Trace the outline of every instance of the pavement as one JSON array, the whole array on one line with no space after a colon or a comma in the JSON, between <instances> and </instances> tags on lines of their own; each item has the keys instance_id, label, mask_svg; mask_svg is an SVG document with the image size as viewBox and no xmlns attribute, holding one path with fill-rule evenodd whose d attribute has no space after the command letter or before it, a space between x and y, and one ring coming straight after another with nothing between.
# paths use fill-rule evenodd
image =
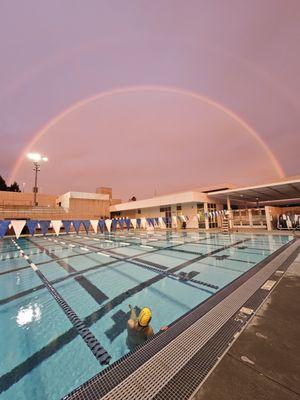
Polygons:
<instances>
[{"instance_id":1,"label":"pavement","mask_svg":"<svg viewBox=\"0 0 300 400\"><path fill-rule=\"evenodd\" d=\"M291 264L283 277L254 317L204 383L194 397L194 400L300 400L300 253L295 261Z\"/></svg>"}]
</instances>

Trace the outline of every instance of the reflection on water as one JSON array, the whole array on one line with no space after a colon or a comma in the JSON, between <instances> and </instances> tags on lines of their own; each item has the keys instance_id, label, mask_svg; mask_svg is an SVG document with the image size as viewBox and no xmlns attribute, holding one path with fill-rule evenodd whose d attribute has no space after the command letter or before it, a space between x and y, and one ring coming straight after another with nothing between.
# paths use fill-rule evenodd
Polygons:
<instances>
[{"instance_id":1,"label":"reflection on water","mask_svg":"<svg viewBox=\"0 0 300 400\"><path fill-rule=\"evenodd\" d=\"M19 326L23 326L29 324L29 323L39 321L41 318L41 310L40 306L36 303L35 304L31 305L30 303L28 307L21 307L18 312L16 319L16 321Z\"/></svg>"}]
</instances>

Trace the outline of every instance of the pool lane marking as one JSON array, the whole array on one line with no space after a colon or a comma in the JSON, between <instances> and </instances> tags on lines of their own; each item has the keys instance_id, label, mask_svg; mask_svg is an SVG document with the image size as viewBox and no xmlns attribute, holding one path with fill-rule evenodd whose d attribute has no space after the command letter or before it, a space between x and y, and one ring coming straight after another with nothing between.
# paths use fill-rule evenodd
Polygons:
<instances>
[{"instance_id":1,"label":"pool lane marking","mask_svg":"<svg viewBox=\"0 0 300 400\"><path fill-rule=\"evenodd\" d=\"M66 272L70 273L77 272L77 270L75 269L63 260L57 256L57 255L50 251L40 244L35 242L32 243L35 243L36 247L43 251L49 257L65 270ZM31 239L29 238L28 237L28 241L31 242ZM58 245L60 246L59 242Z\"/></svg>"},{"instance_id":2,"label":"pool lane marking","mask_svg":"<svg viewBox=\"0 0 300 400\"><path fill-rule=\"evenodd\" d=\"M130 256L122 258L118 258L111 256L115 259L106 263L90 267L84 270L84 273L96 270L100 268L105 268L112 265L119 263L120 261L127 262L136 257L137 255ZM0 305L5 304L27 295L35 291L43 289L45 285L40 285L33 288L17 293L14 295L0 300ZM138 258L144 255L154 254L157 253L161 250L171 250L179 245L173 245L162 248L157 248L138 254ZM58 278L52 281L52 283L59 283L78 275L83 272L77 272L71 274L64 277ZM250 238L246 238L245 240L233 243L226 247L233 247L238 245L246 241L252 240ZM210 253L209 253L196 257L190 261L196 262L200 256L200 259L205 258L210 256ZM214 250L214 252L220 252L224 250L224 246L222 248ZM182 269L183 268L188 265L183 265ZM179 267L182 265L180 263ZM95 249L99 250L98 248Z\"/></svg>"},{"instance_id":3,"label":"pool lane marking","mask_svg":"<svg viewBox=\"0 0 300 400\"><path fill-rule=\"evenodd\" d=\"M111 357L106 350L105 350L97 339L84 323L54 287L48 280L45 276L38 268L35 264L31 262L27 255L27 261L36 274L37 274L48 290L49 292L61 308L66 316L70 321L91 351L97 360L101 365L105 365L109 364ZM95 298L100 295L97 292L96 287L89 282L86 278L78 276L77 281L81 281L84 286L89 286L89 290L94 290L95 292L93 297ZM13 241L17 248L19 248L22 253L24 258L26 257L23 250L21 249L15 241ZM101 292L100 296L107 298L108 297Z\"/></svg>"},{"instance_id":4,"label":"pool lane marking","mask_svg":"<svg viewBox=\"0 0 300 400\"><path fill-rule=\"evenodd\" d=\"M104 301L105 298L107 298L105 294L99 289L95 286L86 278L83 277L79 279L76 278L78 277L74 277L75 280L77 280L78 284L99 304ZM51 259L56 262L69 273L71 274L76 272L80 272L75 269L69 264L64 261L65 260L60 259L55 255L51 253L52 254L48 254ZM43 249L43 245L37 243L35 244L39 247L37 248ZM82 247L80 249L85 251L89 251L89 249ZM83 275L79 275L79 277L81 276Z\"/></svg>"},{"instance_id":5,"label":"pool lane marking","mask_svg":"<svg viewBox=\"0 0 300 400\"><path fill-rule=\"evenodd\" d=\"M76 338L78 334L74 328L70 328L69 330L63 333L41 349L36 352L20 364L4 375L0 377L0 391L9 389L14 384L20 380L43 362ZM84 319L85 324L90 327L97 322L108 313L129 298L155 283L163 279L160 275L157 275L152 278L118 295L103 305L97 310ZM118 261L113 261L107 265L116 263Z\"/></svg>"},{"instance_id":6,"label":"pool lane marking","mask_svg":"<svg viewBox=\"0 0 300 400\"><path fill-rule=\"evenodd\" d=\"M104 301L109 299L109 297L104 293L88 279L84 276L80 275L73 278L80 284L82 288L86 290L93 299L100 305L104 302Z\"/></svg>"},{"instance_id":7,"label":"pool lane marking","mask_svg":"<svg viewBox=\"0 0 300 400\"><path fill-rule=\"evenodd\" d=\"M171 272L171 270L167 271L159 270L156 268L145 265L147 263L141 264L141 262L136 262L135 259L137 258L133 258L125 261L131 263L140 267L143 267L159 274L163 274L165 276L174 277L172 278L180 279L181 282L186 283L187 281L181 279L177 276ZM246 241L251 240L247 238L245 240L239 241L234 244L225 245L221 249L217 249L205 254L205 255L202 254L198 257L192 260L188 260L188 264L184 263L185 265L189 265L201 259L208 257L208 254L211 255L215 254L222 250L222 251L235 245L237 245L245 242ZM212 284L211 283L193 279L191 279L188 281L207 287L208 287L216 290L220 288L216 285ZM124 261L121 254L116 254L117 255L113 255L113 257L119 259L120 261ZM110 251L110 252L115 254L115 252L114 251Z\"/></svg>"},{"instance_id":8,"label":"pool lane marking","mask_svg":"<svg viewBox=\"0 0 300 400\"><path fill-rule=\"evenodd\" d=\"M104 256L110 258L110 255L107 254L102 252L97 252L96 254Z\"/></svg>"}]
</instances>

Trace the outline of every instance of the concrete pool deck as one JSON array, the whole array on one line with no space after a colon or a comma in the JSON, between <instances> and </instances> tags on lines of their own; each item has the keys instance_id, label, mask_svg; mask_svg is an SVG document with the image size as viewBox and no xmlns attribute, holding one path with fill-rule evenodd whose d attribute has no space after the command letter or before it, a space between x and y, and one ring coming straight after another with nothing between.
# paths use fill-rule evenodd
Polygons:
<instances>
[{"instance_id":1,"label":"concrete pool deck","mask_svg":"<svg viewBox=\"0 0 300 400\"><path fill-rule=\"evenodd\" d=\"M300 303L299 299L300 291L300 253L290 266L278 284L251 321L194 396L192 400L288 400L300 400L300 394Z\"/></svg>"}]
</instances>

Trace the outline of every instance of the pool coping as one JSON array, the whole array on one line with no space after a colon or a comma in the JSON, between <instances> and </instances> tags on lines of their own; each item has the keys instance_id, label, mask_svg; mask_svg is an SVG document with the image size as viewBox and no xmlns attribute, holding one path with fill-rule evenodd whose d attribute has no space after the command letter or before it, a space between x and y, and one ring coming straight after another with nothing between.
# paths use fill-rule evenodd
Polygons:
<instances>
[{"instance_id":1,"label":"pool coping","mask_svg":"<svg viewBox=\"0 0 300 400\"><path fill-rule=\"evenodd\" d=\"M140 398L132 395L138 390L144 395L141 398L153 398L155 391L153 392L153 396L145 391L145 387L137 382L137 375L141 370L146 368L151 359L164 352L165 347L176 342L177 338L182 335L194 325L199 324L206 314L217 308L222 306L222 303L238 290L242 285L248 282L257 274L263 271L265 273L266 267L270 266L275 259L285 257L286 251L290 251L297 239L295 237L293 240L278 249L258 264L230 283L217 293L206 300L172 323L166 332L159 332L151 339L134 351L127 354L74 390L63 398L68 400L79 399L90 399L109 398L120 398L120 392L124 380L129 382L128 391L122 392L123 398ZM152 375L153 370L148 372L148 379L155 379ZM125 397L125 392L130 392L131 387L131 397ZM184 349L179 346L178 351L180 354ZM163 365L161 372L168 367L167 365ZM172 378L165 382L165 387ZM272 272L266 277L265 282L272 273ZM227 322L232 318L231 314Z\"/></svg>"}]
</instances>

